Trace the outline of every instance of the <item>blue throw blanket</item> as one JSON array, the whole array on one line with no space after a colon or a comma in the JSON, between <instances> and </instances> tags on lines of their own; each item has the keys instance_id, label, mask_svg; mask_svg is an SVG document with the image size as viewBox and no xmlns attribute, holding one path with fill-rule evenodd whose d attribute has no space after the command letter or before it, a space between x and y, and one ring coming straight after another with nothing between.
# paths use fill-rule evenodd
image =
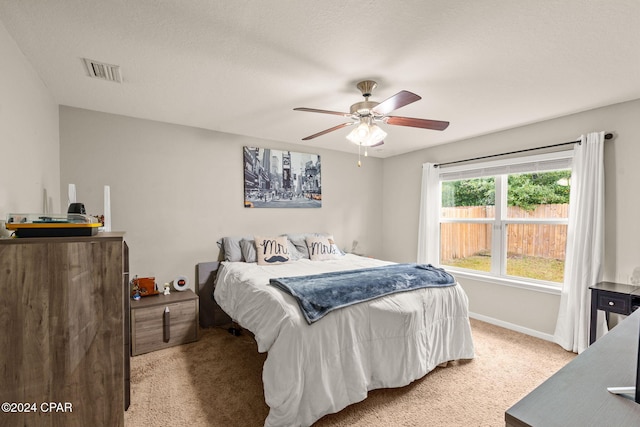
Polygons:
<instances>
[{"instance_id":1,"label":"blue throw blanket","mask_svg":"<svg viewBox=\"0 0 640 427\"><path fill-rule=\"evenodd\" d=\"M314 275L270 279L270 284L293 296L297 301L307 322L311 324L320 319L333 310L394 293L429 287L450 286L456 284L453 276L441 269L430 265L412 264L394 264L394 265L354 270L333 272Z\"/></svg>"}]
</instances>

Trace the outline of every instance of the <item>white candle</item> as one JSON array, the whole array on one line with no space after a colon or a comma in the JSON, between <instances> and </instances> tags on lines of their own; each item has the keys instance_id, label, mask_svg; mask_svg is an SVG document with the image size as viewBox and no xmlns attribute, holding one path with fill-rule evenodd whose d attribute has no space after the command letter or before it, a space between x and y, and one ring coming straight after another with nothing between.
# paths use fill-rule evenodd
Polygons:
<instances>
[{"instance_id":1,"label":"white candle","mask_svg":"<svg viewBox=\"0 0 640 427\"><path fill-rule=\"evenodd\" d=\"M111 216L110 193L110 188L107 184L104 187L104 232L111 232Z\"/></svg>"},{"instance_id":2,"label":"white candle","mask_svg":"<svg viewBox=\"0 0 640 427\"><path fill-rule=\"evenodd\" d=\"M75 184L69 184L68 187L68 205L70 205L72 203L76 203L76 189Z\"/></svg>"}]
</instances>

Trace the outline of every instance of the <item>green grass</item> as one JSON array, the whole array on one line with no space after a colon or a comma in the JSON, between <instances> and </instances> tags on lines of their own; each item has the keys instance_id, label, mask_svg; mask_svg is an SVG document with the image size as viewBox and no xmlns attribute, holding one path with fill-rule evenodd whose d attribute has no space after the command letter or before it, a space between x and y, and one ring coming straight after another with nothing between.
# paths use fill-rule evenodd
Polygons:
<instances>
[{"instance_id":1,"label":"green grass","mask_svg":"<svg viewBox=\"0 0 640 427\"><path fill-rule=\"evenodd\" d=\"M534 257L510 255L507 260L507 274L511 276L530 278L540 280L563 283L564 261L550 258ZM450 260L442 263L446 266L449 266L488 272L490 271L491 258L489 256L477 255Z\"/></svg>"}]
</instances>

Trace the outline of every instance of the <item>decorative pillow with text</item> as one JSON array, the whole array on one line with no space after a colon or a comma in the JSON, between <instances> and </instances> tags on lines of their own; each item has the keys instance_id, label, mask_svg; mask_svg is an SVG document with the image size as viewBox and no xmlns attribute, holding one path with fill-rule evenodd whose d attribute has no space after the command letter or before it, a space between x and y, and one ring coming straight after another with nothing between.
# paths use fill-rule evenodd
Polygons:
<instances>
[{"instance_id":1,"label":"decorative pillow with text","mask_svg":"<svg viewBox=\"0 0 640 427\"><path fill-rule=\"evenodd\" d=\"M341 252L333 239L333 236L317 236L313 237L307 237L306 241L311 261L318 261L342 258L342 252Z\"/></svg>"},{"instance_id":2,"label":"decorative pillow with text","mask_svg":"<svg viewBox=\"0 0 640 427\"><path fill-rule=\"evenodd\" d=\"M280 264L288 262L291 260L291 254L286 236L272 237L266 237L254 236L256 255L258 265L269 265Z\"/></svg>"}]
</instances>

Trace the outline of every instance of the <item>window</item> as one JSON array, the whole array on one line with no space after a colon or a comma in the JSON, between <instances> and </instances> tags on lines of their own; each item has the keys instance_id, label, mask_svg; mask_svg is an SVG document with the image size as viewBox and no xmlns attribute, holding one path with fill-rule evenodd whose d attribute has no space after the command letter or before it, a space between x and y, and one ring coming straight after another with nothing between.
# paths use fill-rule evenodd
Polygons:
<instances>
[{"instance_id":1,"label":"window","mask_svg":"<svg viewBox=\"0 0 640 427\"><path fill-rule=\"evenodd\" d=\"M439 217L440 239L440 264L446 267L523 280L563 283L568 221L571 169L569 153L553 153L553 154L453 168L445 168L440 172L440 208Z\"/></svg>"}]
</instances>

